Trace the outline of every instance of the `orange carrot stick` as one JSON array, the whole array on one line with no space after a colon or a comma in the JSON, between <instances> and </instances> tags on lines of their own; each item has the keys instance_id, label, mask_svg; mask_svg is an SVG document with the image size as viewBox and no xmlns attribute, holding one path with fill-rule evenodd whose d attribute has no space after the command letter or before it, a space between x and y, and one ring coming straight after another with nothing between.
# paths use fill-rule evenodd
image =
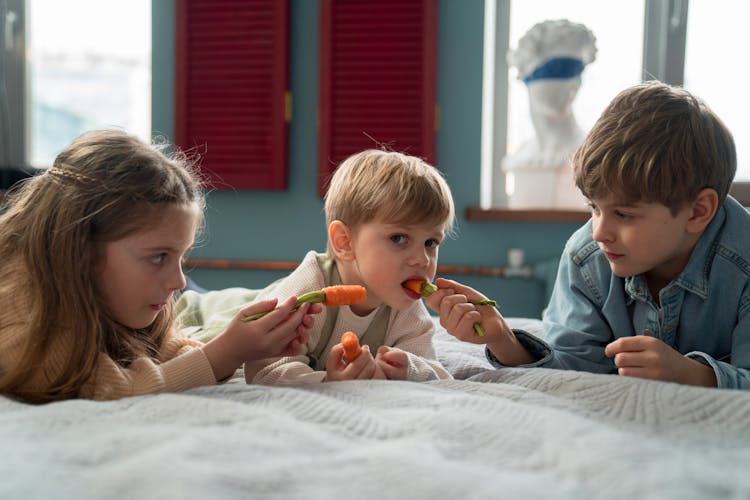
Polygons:
<instances>
[{"instance_id":1,"label":"orange carrot stick","mask_svg":"<svg viewBox=\"0 0 750 500\"><path fill-rule=\"evenodd\" d=\"M322 291L325 295L324 304L327 306L335 306L348 305L360 303L366 301L366 289L359 285L336 285L323 288Z\"/></svg>"},{"instance_id":2,"label":"orange carrot stick","mask_svg":"<svg viewBox=\"0 0 750 500\"><path fill-rule=\"evenodd\" d=\"M344 350L344 354L346 358L347 363L351 363L361 354L362 350L360 346L358 338L354 332L348 331L342 335L341 339L341 343Z\"/></svg>"},{"instance_id":3,"label":"orange carrot stick","mask_svg":"<svg viewBox=\"0 0 750 500\"><path fill-rule=\"evenodd\" d=\"M316 291L305 293L298 298L295 304L294 310L298 309L303 303L322 303L327 306L335 306L350 305L360 303L366 301L366 290L363 286L357 285L333 285ZM246 322L258 319L266 315L269 311L264 311L243 318L242 321Z\"/></svg>"},{"instance_id":4,"label":"orange carrot stick","mask_svg":"<svg viewBox=\"0 0 750 500\"><path fill-rule=\"evenodd\" d=\"M432 284L426 281L413 279L411 280L407 280L403 283L405 287L424 297L429 295L437 289L436 287L429 293L425 293L429 290L425 290L425 287Z\"/></svg>"}]
</instances>

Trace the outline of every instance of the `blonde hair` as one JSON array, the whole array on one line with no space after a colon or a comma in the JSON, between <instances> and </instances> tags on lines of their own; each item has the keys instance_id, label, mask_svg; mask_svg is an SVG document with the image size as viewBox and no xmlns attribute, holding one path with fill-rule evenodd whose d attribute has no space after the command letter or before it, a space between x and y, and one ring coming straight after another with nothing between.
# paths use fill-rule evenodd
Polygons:
<instances>
[{"instance_id":1,"label":"blonde hair","mask_svg":"<svg viewBox=\"0 0 750 500\"><path fill-rule=\"evenodd\" d=\"M703 188L712 188L718 193L720 204L726 198L736 171L736 151L732 135L723 123L708 107L705 103L685 90L658 82L647 82L627 89L617 95L604 111L574 155L573 164L576 184L587 198L605 198L612 194L621 202L657 202L669 207L673 214L695 198Z\"/></svg>"},{"instance_id":2,"label":"blonde hair","mask_svg":"<svg viewBox=\"0 0 750 500\"><path fill-rule=\"evenodd\" d=\"M357 153L347 158L335 171L325 197L326 226L335 220L340 220L351 228L356 228L361 224L377 220L395 224L411 225L415 224L444 225L447 234L452 234L454 223L454 207L451 192L446 182L438 170L419 158L401 153L371 149ZM328 253L333 255L329 244Z\"/></svg>"},{"instance_id":3,"label":"blonde hair","mask_svg":"<svg viewBox=\"0 0 750 500\"><path fill-rule=\"evenodd\" d=\"M77 396L82 386L93 375L97 356L103 352L125 367L138 356L156 356L173 322L173 303L168 304L148 328L136 331L116 322L107 309L96 289L94 277L103 245L150 227L165 204L195 204L203 210L204 200L201 182L192 164L179 154L168 157L163 152L166 146L146 144L136 137L116 129L88 132L75 140L59 154L48 171L28 179L11 193L7 210L0 218L0 265L19 261L27 274L18 285L19 291L29 298L29 335L24 354L15 367L7 368L0 374L0 391L36 402L64 399ZM50 381L46 393L25 394L19 388L23 380L45 360L47 350L60 327L76 333L75 342L70 346L71 355L57 378Z\"/></svg>"}]
</instances>

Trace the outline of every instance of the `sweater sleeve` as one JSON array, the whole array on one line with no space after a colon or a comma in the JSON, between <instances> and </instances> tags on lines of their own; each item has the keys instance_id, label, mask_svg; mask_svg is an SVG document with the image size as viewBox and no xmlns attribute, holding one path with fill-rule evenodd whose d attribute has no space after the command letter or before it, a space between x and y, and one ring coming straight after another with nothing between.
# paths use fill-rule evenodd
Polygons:
<instances>
[{"instance_id":1,"label":"sweater sleeve","mask_svg":"<svg viewBox=\"0 0 750 500\"><path fill-rule=\"evenodd\" d=\"M246 382L265 385L290 385L321 382L326 376L326 371L316 371L308 365L309 359L306 354L313 351L320 340L322 330L328 311L325 307L320 314L314 315L312 325L308 328L309 340L302 355L270 358L246 362L244 368ZM277 298L280 302L293 295L298 297L304 293L322 288L327 285L316 259L316 252L310 251L296 269L289 275L270 287L265 289L258 295L258 299Z\"/></svg>"},{"instance_id":2,"label":"sweater sleeve","mask_svg":"<svg viewBox=\"0 0 750 500\"><path fill-rule=\"evenodd\" d=\"M212 385L217 383L211 366L199 342L174 335L165 341L159 356L165 360L161 362L147 357L136 358L128 367L122 367L106 354L100 354L94 376L82 387L81 397L99 400L108 400L137 395L166 392L179 392L205 385Z\"/></svg>"}]
</instances>

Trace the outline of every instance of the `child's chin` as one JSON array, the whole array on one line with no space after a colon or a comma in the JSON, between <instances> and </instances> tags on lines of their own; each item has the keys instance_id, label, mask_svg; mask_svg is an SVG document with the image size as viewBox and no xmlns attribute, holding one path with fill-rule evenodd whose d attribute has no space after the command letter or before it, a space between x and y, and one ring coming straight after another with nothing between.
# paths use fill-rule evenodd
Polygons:
<instances>
[{"instance_id":1,"label":"child's chin","mask_svg":"<svg viewBox=\"0 0 750 500\"><path fill-rule=\"evenodd\" d=\"M624 269L620 266L617 266L610 264L610 267L613 274L620 278L626 278L640 273L637 272L634 273L631 269Z\"/></svg>"},{"instance_id":2,"label":"child's chin","mask_svg":"<svg viewBox=\"0 0 750 500\"><path fill-rule=\"evenodd\" d=\"M124 325L130 328L136 330L145 329L152 325L156 319L157 315L155 313L152 318L148 319L142 318L135 320L129 321Z\"/></svg>"}]
</instances>

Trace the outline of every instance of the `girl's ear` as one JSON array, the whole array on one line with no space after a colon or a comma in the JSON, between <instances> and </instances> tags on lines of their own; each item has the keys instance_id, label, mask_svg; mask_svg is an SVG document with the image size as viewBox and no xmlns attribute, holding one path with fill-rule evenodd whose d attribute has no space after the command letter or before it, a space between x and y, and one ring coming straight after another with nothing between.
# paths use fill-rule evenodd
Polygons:
<instances>
[{"instance_id":1,"label":"girl's ear","mask_svg":"<svg viewBox=\"0 0 750 500\"><path fill-rule=\"evenodd\" d=\"M706 228L713 218L719 206L717 191L709 187L701 190L695 200L692 204L690 216L687 223L687 231L693 233L701 233Z\"/></svg>"},{"instance_id":2,"label":"girl's ear","mask_svg":"<svg viewBox=\"0 0 750 500\"><path fill-rule=\"evenodd\" d=\"M354 253L351 240L351 232L347 225L339 220L334 220L329 224L328 233L329 243L336 257L344 261L349 261L354 259Z\"/></svg>"}]
</instances>

